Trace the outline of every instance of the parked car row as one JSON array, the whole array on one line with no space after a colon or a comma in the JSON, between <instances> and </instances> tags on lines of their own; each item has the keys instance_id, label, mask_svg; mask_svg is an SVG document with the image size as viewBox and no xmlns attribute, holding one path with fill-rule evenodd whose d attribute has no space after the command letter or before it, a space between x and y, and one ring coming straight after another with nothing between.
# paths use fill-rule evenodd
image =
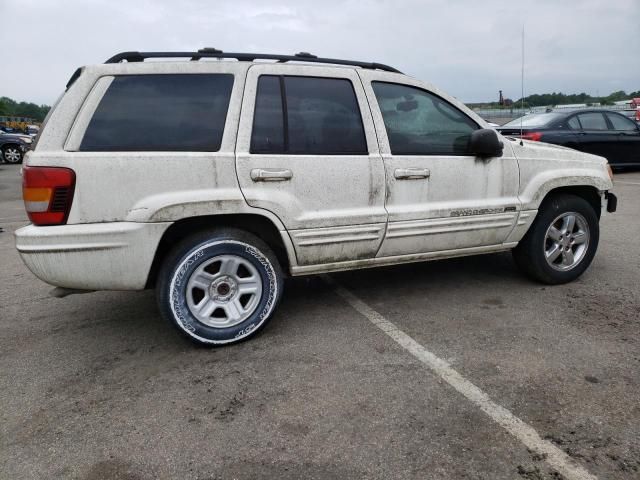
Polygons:
<instances>
[{"instance_id":1,"label":"parked car row","mask_svg":"<svg viewBox=\"0 0 640 480\"><path fill-rule=\"evenodd\" d=\"M598 109L588 109L577 111L555 111L544 113L526 115L497 128L503 135L520 137L524 139L560 145L607 158L611 166L617 168L628 166L640 166L640 126L635 122L624 115L613 111Z\"/></svg>"},{"instance_id":2,"label":"parked car row","mask_svg":"<svg viewBox=\"0 0 640 480\"><path fill-rule=\"evenodd\" d=\"M20 128L8 126L4 123L0 122L0 131L5 133L18 134L22 134L27 135L31 137L35 137L39 133L40 127L37 125L25 125L24 128Z\"/></svg>"}]
</instances>

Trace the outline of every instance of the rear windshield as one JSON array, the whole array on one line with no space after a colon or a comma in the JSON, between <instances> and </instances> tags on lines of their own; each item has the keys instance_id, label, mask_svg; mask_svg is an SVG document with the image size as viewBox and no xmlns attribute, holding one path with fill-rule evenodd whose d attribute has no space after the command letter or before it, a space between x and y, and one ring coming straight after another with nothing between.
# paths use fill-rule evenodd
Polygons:
<instances>
[{"instance_id":1,"label":"rear windshield","mask_svg":"<svg viewBox=\"0 0 640 480\"><path fill-rule=\"evenodd\" d=\"M559 119L563 117L564 115L556 113L543 113L541 114L530 114L513 120L502 126L505 127L515 127L519 128L522 124L523 127L539 127L546 126Z\"/></svg>"},{"instance_id":2,"label":"rear windshield","mask_svg":"<svg viewBox=\"0 0 640 480\"><path fill-rule=\"evenodd\" d=\"M88 126L80 147L80 151L216 151L220 149L233 82L233 74L161 74L157 75L130 75L116 76L101 100Z\"/></svg>"}]
</instances>

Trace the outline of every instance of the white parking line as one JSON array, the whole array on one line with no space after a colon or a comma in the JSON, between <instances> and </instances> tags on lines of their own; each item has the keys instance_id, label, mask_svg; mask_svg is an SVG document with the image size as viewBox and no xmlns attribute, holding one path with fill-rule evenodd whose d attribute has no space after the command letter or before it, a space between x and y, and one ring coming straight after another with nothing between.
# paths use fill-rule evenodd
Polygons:
<instances>
[{"instance_id":1,"label":"white parking line","mask_svg":"<svg viewBox=\"0 0 640 480\"><path fill-rule=\"evenodd\" d=\"M547 440L542 439L535 429L517 417L508 410L491 400L488 395L453 369L448 363L425 348L391 322L387 320L352 293L337 283L327 275L323 275L323 279L334 287L336 293L341 297L352 307L401 346L429 368L456 390L477 406L497 423L519 440L528 448L544 457L547 463L569 480L597 480L595 476L591 474L560 449Z\"/></svg>"},{"instance_id":2,"label":"white parking line","mask_svg":"<svg viewBox=\"0 0 640 480\"><path fill-rule=\"evenodd\" d=\"M636 182L624 181L614 180L614 187L616 183L617 184L633 185L637 185L640 186L640 182Z\"/></svg>"}]
</instances>

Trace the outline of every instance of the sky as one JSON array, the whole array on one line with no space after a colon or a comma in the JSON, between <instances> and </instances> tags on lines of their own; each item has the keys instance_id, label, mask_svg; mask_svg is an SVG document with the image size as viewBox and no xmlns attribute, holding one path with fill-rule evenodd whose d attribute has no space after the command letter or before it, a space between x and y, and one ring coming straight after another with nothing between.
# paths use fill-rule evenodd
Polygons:
<instances>
[{"instance_id":1,"label":"sky","mask_svg":"<svg viewBox=\"0 0 640 480\"><path fill-rule=\"evenodd\" d=\"M522 54L521 38L523 25L525 32L525 94L550 92L604 94L617 90L640 91L640 0L401 0L341 1L327 0L269 1L247 0L0 0L0 59L0 94L21 101L50 104L58 97L71 74L78 66L102 62L117 52L133 50L149 51L194 50L204 47L215 47L224 51L292 54L303 50L320 56L387 63L412 76L432 83L465 102L496 101L500 89L507 98L520 99Z\"/></svg>"}]
</instances>

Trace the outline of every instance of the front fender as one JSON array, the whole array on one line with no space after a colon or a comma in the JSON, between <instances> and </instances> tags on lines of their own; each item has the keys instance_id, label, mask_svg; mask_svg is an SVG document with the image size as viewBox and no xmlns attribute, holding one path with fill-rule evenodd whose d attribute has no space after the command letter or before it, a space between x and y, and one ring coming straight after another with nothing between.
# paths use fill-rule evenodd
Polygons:
<instances>
[{"instance_id":1,"label":"front fender","mask_svg":"<svg viewBox=\"0 0 640 480\"><path fill-rule=\"evenodd\" d=\"M536 210L549 192L560 187L570 187L583 186L592 187L599 191L609 190L614 187L608 171L606 159L567 148L543 143L525 141L521 143L512 141L511 145L518 162L520 173L520 183L519 196L522 206L522 210Z\"/></svg>"},{"instance_id":2,"label":"front fender","mask_svg":"<svg viewBox=\"0 0 640 480\"><path fill-rule=\"evenodd\" d=\"M595 169L594 170L582 171L578 174L575 170L568 169L564 170L559 170L543 172L530 179L523 189L520 195L523 210L534 210L538 208L543 200L549 192L560 187L583 186L589 186L601 191L610 190L613 186L611 181L608 176L604 177L599 170Z\"/></svg>"}]
</instances>

